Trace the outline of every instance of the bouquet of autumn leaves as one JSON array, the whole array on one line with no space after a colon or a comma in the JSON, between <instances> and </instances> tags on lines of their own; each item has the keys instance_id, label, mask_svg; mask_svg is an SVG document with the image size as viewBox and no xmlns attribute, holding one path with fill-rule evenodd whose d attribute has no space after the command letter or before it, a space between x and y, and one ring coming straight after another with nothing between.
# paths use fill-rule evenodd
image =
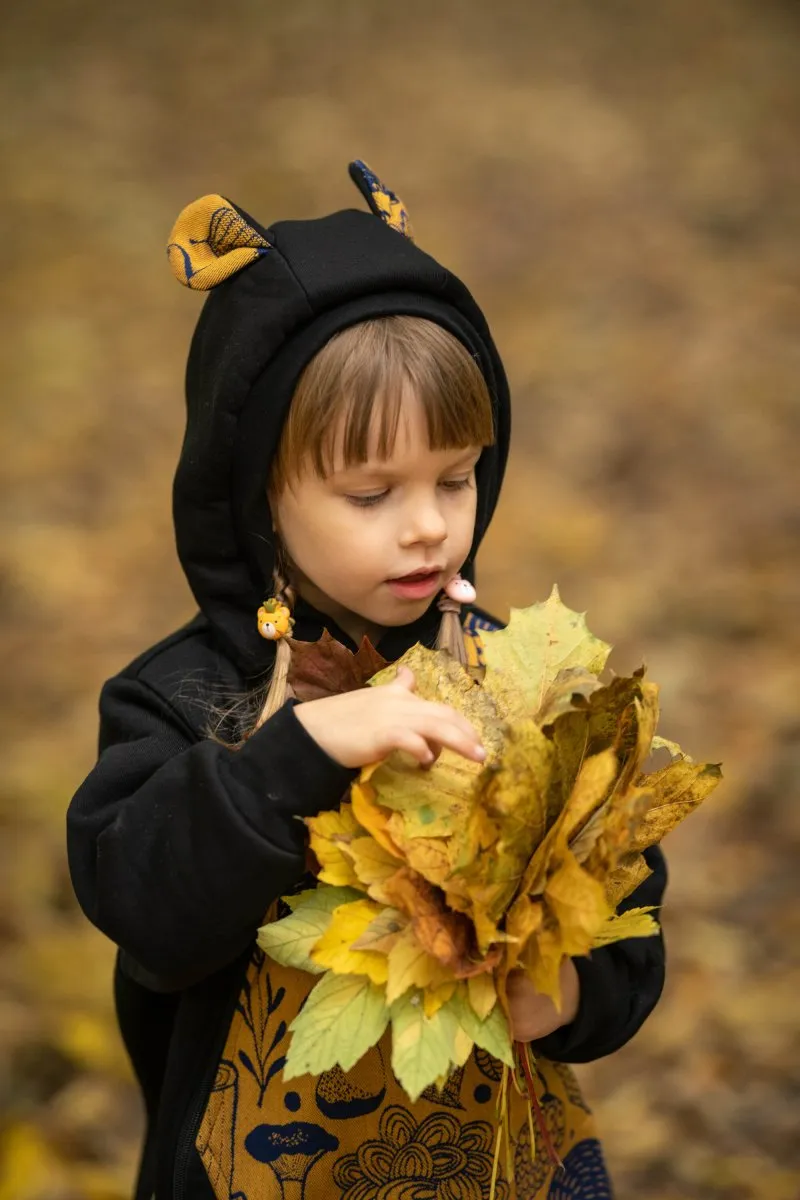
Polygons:
<instances>
[{"instance_id":1,"label":"bouquet of autumn leaves","mask_svg":"<svg viewBox=\"0 0 800 1200\"><path fill-rule=\"evenodd\" d=\"M559 1002L559 967L563 959L621 939L652 935L659 929L650 909L631 909L617 916L616 908L650 873L641 851L660 840L710 793L722 777L718 764L696 764L675 744L657 736L658 686L644 679L645 670L600 681L611 647L590 634L583 616L563 606L556 587L546 602L513 612L507 629L482 634L485 666L468 670L443 652L416 646L368 680L372 687L391 680L402 663L414 671L417 695L450 704L475 726L488 753L479 765L446 749L428 770L400 752L362 770L345 803L306 822L319 868L317 887L286 898L291 914L260 929L258 942L273 960L320 976L294 1023L284 1074L289 1078L338 1066L347 1072L392 1024L392 1071L413 1102L431 1083L441 1087L477 1045L510 1067L515 1066L507 1016L506 981L510 971L521 968L539 991ZM669 764L646 775L641 768L653 749L669 749Z\"/></svg>"}]
</instances>

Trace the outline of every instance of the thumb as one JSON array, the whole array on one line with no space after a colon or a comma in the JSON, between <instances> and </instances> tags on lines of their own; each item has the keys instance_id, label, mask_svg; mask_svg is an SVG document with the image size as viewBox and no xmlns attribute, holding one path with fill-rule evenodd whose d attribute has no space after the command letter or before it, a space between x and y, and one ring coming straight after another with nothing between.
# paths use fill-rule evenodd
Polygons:
<instances>
[{"instance_id":1,"label":"thumb","mask_svg":"<svg viewBox=\"0 0 800 1200\"><path fill-rule=\"evenodd\" d=\"M400 685L411 692L416 692L416 681L412 671L407 666L400 666L397 671L396 677L393 683Z\"/></svg>"}]
</instances>

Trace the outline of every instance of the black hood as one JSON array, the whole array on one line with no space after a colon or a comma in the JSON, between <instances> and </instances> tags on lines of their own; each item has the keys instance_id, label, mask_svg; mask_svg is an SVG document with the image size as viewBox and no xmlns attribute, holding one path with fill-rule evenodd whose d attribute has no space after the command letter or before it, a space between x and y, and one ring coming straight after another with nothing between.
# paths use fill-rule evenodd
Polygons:
<instances>
[{"instance_id":1,"label":"black hood","mask_svg":"<svg viewBox=\"0 0 800 1200\"><path fill-rule=\"evenodd\" d=\"M297 379L304 366L335 332L369 317L396 314L416 315L435 321L459 339L477 360L492 396L496 441L482 453L477 469L478 504L474 542L463 574L472 577L474 557L496 506L507 459L510 421L508 389L504 371L482 312L462 282L414 244L403 205L362 163L353 163L349 171L373 211L344 210L312 221L283 221L264 228L234 204L219 196L204 197L183 211L174 228L168 252L173 271L186 286L209 292L192 339L186 374L187 428L174 481L173 508L178 555L194 596L227 652L248 677L269 668L275 648L258 635L255 611L271 590L274 555L271 520L266 495L267 476ZM382 638L381 651L391 659L439 623L434 601L424 618ZM304 605L302 637L323 621L334 632L331 622Z\"/></svg>"}]
</instances>

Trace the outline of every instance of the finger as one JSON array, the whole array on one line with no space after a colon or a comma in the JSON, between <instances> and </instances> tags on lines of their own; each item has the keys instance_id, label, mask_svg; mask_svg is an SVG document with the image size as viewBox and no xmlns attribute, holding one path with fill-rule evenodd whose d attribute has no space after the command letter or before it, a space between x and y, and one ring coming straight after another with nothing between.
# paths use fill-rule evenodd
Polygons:
<instances>
[{"instance_id":1,"label":"finger","mask_svg":"<svg viewBox=\"0 0 800 1200\"><path fill-rule=\"evenodd\" d=\"M473 761L482 762L486 760L486 751L473 734L465 733L461 727L452 721L440 719L427 720L423 725L415 725L415 731L423 736L430 743L435 743L441 747L446 747Z\"/></svg>"},{"instance_id":2,"label":"finger","mask_svg":"<svg viewBox=\"0 0 800 1200\"><path fill-rule=\"evenodd\" d=\"M400 666L397 671L395 679L392 682L392 684L398 684L406 690L413 693L416 689L416 681L412 671L407 666Z\"/></svg>"},{"instance_id":3,"label":"finger","mask_svg":"<svg viewBox=\"0 0 800 1200\"><path fill-rule=\"evenodd\" d=\"M432 749L425 738L411 730L405 729L398 729L392 738L393 748L407 752L424 767L429 767L435 762L438 752Z\"/></svg>"},{"instance_id":4,"label":"finger","mask_svg":"<svg viewBox=\"0 0 800 1200\"><path fill-rule=\"evenodd\" d=\"M422 769L430 769L438 760L441 754L442 746L434 742L428 742L428 746L431 753L430 761L421 764Z\"/></svg>"},{"instance_id":5,"label":"finger","mask_svg":"<svg viewBox=\"0 0 800 1200\"><path fill-rule=\"evenodd\" d=\"M424 707L427 713L433 719L452 721L459 726L467 736L471 737L476 743L480 744L480 735L473 725L456 709L443 703L432 701L425 701L415 696Z\"/></svg>"},{"instance_id":6,"label":"finger","mask_svg":"<svg viewBox=\"0 0 800 1200\"><path fill-rule=\"evenodd\" d=\"M426 706L428 718L439 722L444 722L461 730L463 734L477 745L481 745L481 736L475 728L461 713L447 705L434 702L429 702Z\"/></svg>"}]
</instances>

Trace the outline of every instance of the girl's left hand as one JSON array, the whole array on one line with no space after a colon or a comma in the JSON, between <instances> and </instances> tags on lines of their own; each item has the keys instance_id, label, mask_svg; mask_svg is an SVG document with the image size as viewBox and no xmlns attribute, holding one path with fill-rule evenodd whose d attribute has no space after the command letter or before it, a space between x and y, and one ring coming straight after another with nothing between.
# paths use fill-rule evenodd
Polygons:
<instances>
[{"instance_id":1,"label":"girl's left hand","mask_svg":"<svg viewBox=\"0 0 800 1200\"><path fill-rule=\"evenodd\" d=\"M560 970L561 1002L562 1006L559 1012L550 996L540 994L522 970L514 970L508 974L507 989L512 1040L529 1042L546 1036L563 1026L572 1022L577 1014L580 996L580 986L577 971L571 958L564 958Z\"/></svg>"}]
</instances>

